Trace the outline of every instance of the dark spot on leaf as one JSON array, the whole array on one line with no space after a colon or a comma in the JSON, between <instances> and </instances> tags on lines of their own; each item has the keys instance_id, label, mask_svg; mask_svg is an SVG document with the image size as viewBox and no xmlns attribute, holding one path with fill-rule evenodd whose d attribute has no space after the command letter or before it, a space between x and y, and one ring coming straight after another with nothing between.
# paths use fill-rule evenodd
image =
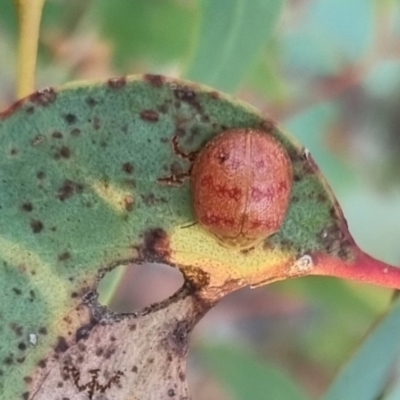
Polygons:
<instances>
[{"instance_id":1,"label":"dark spot on leaf","mask_svg":"<svg viewBox=\"0 0 400 400\"><path fill-rule=\"evenodd\" d=\"M36 364L41 368L45 368L47 364L47 360L46 359L42 359Z\"/></svg>"},{"instance_id":2,"label":"dark spot on leaf","mask_svg":"<svg viewBox=\"0 0 400 400\"><path fill-rule=\"evenodd\" d=\"M61 132L57 131L56 131L52 133L52 137L56 139L61 139L63 138L63 134Z\"/></svg>"},{"instance_id":3,"label":"dark spot on leaf","mask_svg":"<svg viewBox=\"0 0 400 400\"><path fill-rule=\"evenodd\" d=\"M22 291L18 288L14 288L16 287L12 288L13 292L17 295L21 295L22 293Z\"/></svg>"},{"instance_id":4,"label":"dark spot on leaf","mask_svg":"<svg viewBox=\"0 0 400 400\"><path fill-rule=\"evenodd\" d=\"M23 332L23 327L15 323L11 323L10 326L10 327L14 332L16 335L17 336L22 336Z\"/></svg>"},{"instance_id":5,"label":"dark spot on leaf","mask_svg":"<svg viewBox=\"0 0 400 400\"><path fill-rule=\"evenodd\" d=\"M17 154L18 152L19 151L15 148L13 148L10 150L10 154L13 156Z\"/></svg>"},{"instance_id":6,"label":"dark spot on leaf","mask_svg":"<svg viewBox=\"0 0 400 400\"><path fill-rule=\"evenodd\" d=\"M184 129L180 127L178 127L175 131L175 135L180 138L184 137L186 133L185 129Z\"/></svg>"},{"instance_id":7,"label":"dark spot on leaf","mask_svg":"<svg viewBox=\"0 0 400 400\"><path fill-rule=\"evenodd\" d=\"M54 89L50 87L36 92L31 95L30 95L29 99L34 103L38 105L45 106L46 106L52 103L56 100L57 95Z\"/></svg>"},{"instance_id":8,"label":"dark spot on leaf","mask_svg":"<svg viewBox=\"0 0 400 400\"><path fill-rule=\"evenodd\" d=\"M175 392L173 389L169 389L167 393L169 397L174 397L176 393Z\"/></svg>"},{"instance_id":9,"label":"dark spot on leaf","mask_svg":"<svg viewBox=\"0 0 400 400\"><path fill-rule=\"evenodd\" d=\"M99 129L101 125L100 123L100 119L98 117L94 117L92 123L93 128L96 130L98 130Z\"/></svg>"},{"instance_id":10,"label":"dark spot on leaf","mask_svg":"<svg viewBox=\"0 0 400 400\"><path fill-rule=\"evenodd\" d=\"M18 345L18 349L22 351L26 350L27 347L25 343L24 342L20 342Z\"/></svg>"},{"instance_id":11,"label":"dark spot on leaf","mask_svg":"<svg viewBox=\"0 0 400 400\"><path fill-rule=\"evenodd\" d=\"M132 174L134 170L134 167L132 163L127 162L122 165L122 167L123 171L127 173L128 174Z\"/></svg>"},{"instance_id":12,"label":"dark spot on leaf","mask_svg":"<svg viewBox=\"0 0 400 400\"><path fill-rule=\"evenodd\" d=\"M129 330L131 331L135 331L136 329L136 324L133 324L129 326Z\"/></svg>"},{"instance_id":13,"label":"dark spot on leaf","mask_svg":"<svg viewBox=\"0 0 400 400\"><path fill-rule=\"evenodd\" d=\"M151 84L151 85L156 87L160 87L164 85L164 77L160 75L145 74L144 76L144 80L145 80Z\"/></svg>"},{"instance_id":14,"label":"dark spot on leaf","mask_svg":"<svg viewBox=\"0 0 400 400\"><path fill-rule=\"evenodd\" d=\"M70 259L71 257L71 256L70 252L66 251L64 252L59 254L58 256L58 260L61 261L66 261Z\"/></svg>"},{"instance_id":15,"label":"dark spot on leaf","mask_svg":"<svg viewBox=\"0 0 400 400\"><path fill-rule=\"evenodd\" d=\"M168 105L166 104L162 104L158 106L157 105L157 109L160 113L165 114L168 112Z\"/></svg>"},{"instance_id":16,"label":"dark spot on leaf","mask_svg":"<svg viewBox=\"0 0 400 400\"><path fill-rule=\"evenodd\" d=\"M31 212L33 209L33 207L32 203L28 202L22 204L21 209L26 212Z\"/></svg>"},{"instance_id":17,"label":"dark spot on leaf","mask_svg":"<svg viewBox=\"0 0 400 400\"><path fill-rule=\"evenodd\" d=\"M4 364L8 365L12 365L14 362L14 358L13 354L11 354L4 359Z\"/></svg>"},{"instance_id":18,"label":"dark spot on leaf","mask_svg":"<svg viewBox=\"0 0 400 400\"><path fill-rule=\"evenodd\" d=\"M98 355L98 357L102 356L102 355L104 351L104 349L100 347L101 348L97 348L95 353L97 357Z\"/></svg>"},{"instance_id":19,"label":"dark spot on leaf","mask_svg":"<svg viewBox=\"0 0 400 400\"><path fill-rule=\"evenodd\" d=\"M196 108L200 108L200 104L198 103L197 102L196 93L190 88L186 86L182 86L173 90L174 96L178 99L182 101L186 102L190 104Z\"/></svg>"},{"instance_id":20,"label":"dark spot on leaf","mask_svg":"<svg viewBox=\"0 0 400 400\"><path fill-rule=\"evenodd\" d=\"M77 122L77 119L76 115L72 114L73 113L69 113L64 115L64 119L67 123L68 124L73 124Z\"/></svg>"},{"instance_id":21,"label":"dark spot on leaf","mask_svg":"<svg viewBox=\"0 0 400 400\"><path fill-rule=\"evenodd\" d=\"M161 261L169 255L169 242L167 233L163 229L159 228L155 228L147 231L144 235L144 240L143 245L139 247L139 257L147 261Z\"/></svg>"},{"instance_id":22,"label":"dark spot on leaf","mask_svg":"<svg viewBox=\"0 0 400 400\"><path fill-rule=\"evenodd\" d=\"M275 128L275 124L272 120L268 119L270 120L263 120L260 125L260 129L266 132L271 133Z\"/></svg>"},{"instance_id":23,"label":"dark spot on leaf","mask_svg":"<svg viewBox=\"0 0 400 400\"><path fill-rule=\"evenodd\" d=\"M71 154L69 147L65 146L63 146L55 155L55 157L56 159L63 158L67 159L70 158Z\"/></svg>"},{"instance_id":24,"label":"dark spot on leaf","mask_svg":"<svg viewBox=\"0 0 400 400\"><path fill-rule=\"evenodd\" d=\"M28 384L32 382L32 378L29 376L25 376L24 379L24 381Z\"/></svg>"},{"instance_id":25,"label":"dark spot on leaf","mask_svg":"<svg viewBox=\"0 0 400 400\"><path fill-rule=\"evenodd\" d=\"M40 327L38 331L39 333L39 334L43 335L47 335L47 331L46 327L41 327L41 329Z\"/></svg>"},{"instance_id":26,"label":"dark spot on leaf","mask_svg":"<svg viewBox=\"0 0 400 400\"><path fill-rule=\"evenodd\" d=\"M30 225L32 230L35 234L39 233L43 230L44 226L42 222L39 220L32 219Z\"/></svg>"},{"instance_id":27,"label":"dark spot on leaf","mask_svg":"<svg viewBox=\"0 0 400 400\"><path fill-rule=\"evenodd\" d=\"M112 355L115 354L116 350L116 348L112 347L109 348L108 347L104 354L104 358L107 359L111 358Z\"/></svg>"},{"instance_id":28,"label":"dark spot on leaf","mask_svg":"<svg viewBox=\"0 0 400 400\"><path fill-rule=\"evenodd\" d=\"M118 77L114 78L110 78L107 82L109 87L113 89L118 89L123 88L126 84L126 78L124 77Z\"/></svg>"},{"instance_id":29,"label":"dark spot on leaf","mask_svg":"<svg viewBox=\"0 0 400 400\"><path fill-rule=\"evenodd\" d=\"M138 367L135 365L134 365L131 370L133 373L137 373L138 371Z\"/></svg>"},{"instance_id":30,"label":"dark spot on leaf","mask_svg":"<svg viewBox=\"0 0 400 400\"><path fill-rule=\"evenodd\" d=\"M40 178L40 180L44 179L46 175L45 176L45 172L41 171L38 171L36 175L39 180Z\"/></svg>"},{"instance_id":31,"label":"dark spot on leaf","mask_svg":"<svg viewBox=\"0 0 400 400\"><path fill-rule=\"evenodd\" d=\"M30 396L30 392L24 392L22 396L23 400L29 400Z\"/></svg>"},{"instance_id":32,"label":"dark spot on leaf","mask_svg":"<svg viewBox=\"0 0 400 400\"><path fill-rule=\"evenodd\" d=\"M182 320L177 323L175 328L171 334L171 340L174 345L173 350L177 353L181 355L185 354L187 349L188 343L188 338L192 327L190 325L186 320Z\"/></svg>"},{"instance_id":33,"label":"dark spot on leaf","mask_svg":"<svg viewBox=\"0 0 400 400\"><path fill-rule=\"evenodd\" d=\"M146 109L142 111L141 110L140 116L142 119L151 122L157 122L159 119L159 114L155 111L150 109Z\"/></svg>"},{"instance_id":34,"label":"dark spot on leaf","mask_svg":"<svg viewBox=\"0 0 400 400\"><path fill-rule=\"evenodd\" d=\"M89 336L91 330L95 327L97 323L96 321L92 321L82 326L76 331L75 338L76 342L77 342L81 340L86 340Z\"/></svg>"},{"instance_id":35,"label":"dark spot on leaf","mask_svg":"<svg viewBox=\"0 0 400 400\"><path fill-rule=\"evenodd\" d=\"M209 95L212 99L217 100L221 97L220 96L219 92L215 91L211 91L213 92L209 92Z\"/></svg>"},{"instance_id":36,"label":"dark spot on leaf","mask_svg":"<svg viewBox=\"0 0 400 400\"><path fill-rule=\"evenodd\" d=\"M184 382L186 379L185 373L181 371L178 376L181 381Z\"/></svg>"},{"instance_id":37,"label":"dark spot on leaf","mask_svg":"<svg viewBox=\"0 0 400 400\"><path fill-rule=\"evenodd\" d=\"M56 196L59 200L64 201L72 196L77 193L81 193L83 190L83 185L78 183L76 183L70 180L65 180L63 184L59 189Z\"/></svg>"},{"instance_id":38,"label":"dark spot on leaf","mask_svg":"<svg viewBox=\"0 0 400 400\"><path fill-rule=\"evenodd\" d=\"M64 353L69 347L69 345L67 343L65 338L61 336L60 335L57 339L57 343L55 349L54 349L56 353Z\"/></svg>"},{"instance_id":39,"label":"dark spot on leaf","mask_svg":"<svg viewBox=\"0 0 400 400\"><path fill-rule=\"evenodd\" d=\"M90 96L85 99L86 104L90 106L91 107L93 107L97 105L98 104L97 100L95 100L92 96L91 98Z\"/></svg>"},{"instance_id":40,"label":"dark spot on leaf","mask_svg":"<svg viewBox=\"0 0 400 400\"><path fill-rule=\"evenodd\" d=\"M79 136L81 134L81 130L77 128L75 128L71 130L70 134L75 137Z\"/></svg>"}]
</instances>

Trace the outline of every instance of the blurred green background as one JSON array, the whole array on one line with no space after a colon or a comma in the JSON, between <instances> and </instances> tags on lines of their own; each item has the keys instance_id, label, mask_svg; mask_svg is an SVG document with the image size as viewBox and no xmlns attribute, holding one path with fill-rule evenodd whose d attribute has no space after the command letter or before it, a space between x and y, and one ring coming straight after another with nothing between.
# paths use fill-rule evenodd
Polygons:
<instances>
[{"instance_id":1,"label":"blurred green background","mask_svg":"<svg viewBox=\"0 0 400 400\"><path fill-rule=\"evenodd\" d=\"M189 79L214 86L252 104L279 122L309 148L332 187L343 209L353 235L361 247L374 256L400 266L400 1L394 0L48 0L44 9L38 69L38 86L59 85L71 80L96 80L116 75L150 72ZM195 332L189 366L189 376L194 400L233 399L304 399L303 391L314 399L324 392L338 370L376 318L387 308L391 294L390 290L325 278L305 278L232 294L207 315ZM117 310L133 310L171 294L180 284L181 278L167 267L146 266L129 268L110 305ZM13 0L0 0L0 109L6 108L15 98L15 79L17 24Z\"/></svg>"}]
</instances>

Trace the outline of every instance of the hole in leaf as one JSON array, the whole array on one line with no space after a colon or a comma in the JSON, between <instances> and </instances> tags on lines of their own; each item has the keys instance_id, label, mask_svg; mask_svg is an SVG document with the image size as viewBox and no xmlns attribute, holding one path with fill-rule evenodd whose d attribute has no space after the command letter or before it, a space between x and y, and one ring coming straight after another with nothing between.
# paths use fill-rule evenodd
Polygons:
<instances>
[{"instance_id":1,"label":"hole in leaf","mask_svg":"<svg viewBox=\"0 0 400 400\"><path fill-rule=\"evenodd\" d=\"M175 293L183 284L183 277L179 270L165 265L153 263L149 263L140 265L119 266L105 275L98 285L99 300L100 304L105 305L114 312L133 312L163 301Z\"/></svg>"}]
</instances>

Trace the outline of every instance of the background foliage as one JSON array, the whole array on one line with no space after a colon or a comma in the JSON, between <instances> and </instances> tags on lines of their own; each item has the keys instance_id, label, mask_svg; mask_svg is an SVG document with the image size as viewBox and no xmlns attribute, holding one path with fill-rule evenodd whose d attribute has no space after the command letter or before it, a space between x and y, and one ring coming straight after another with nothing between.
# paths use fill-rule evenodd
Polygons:
<instances>
[{"instance_id":1,"label":"background foliage","mask_svg":"<svg viewBox=\"0 0 400 400\"><path fill-rule=\"evenodd\" d=\"M309 148L331 185L342 206L352 233L361 247L373 255L400 266L400 137L398 131L398 108L400 100L400 3L395 0L251 0L91 0L48 0L45 8L40 48L38 86L57 85L70 80L106 78L115 75L149 72L187 78L211 85L246 100L282 123ZM387 308L391 294L389 290L331 279L307 278L275 284L255 290L244 290L230 296L201 322L194 339L190 370L194 400L263 398L268 382L279 382L287 391L278 398L305 399L307 393L314 397L324 393L337 370L377 316ZM110 305L116 309L131 310L172 292L178 285L176 276L165 270L129 268ZM4 108L15 99L15 50L17 23L12 1L1 0L0 8L0 108ZM386 397L391 400L399 398L395 379L393 392ZM245 391L237 382L250 382ZM232 370L234 364L242 366L236 371ZM145 290L139 288L144 280Z\"/></svg>"}]
</instances>

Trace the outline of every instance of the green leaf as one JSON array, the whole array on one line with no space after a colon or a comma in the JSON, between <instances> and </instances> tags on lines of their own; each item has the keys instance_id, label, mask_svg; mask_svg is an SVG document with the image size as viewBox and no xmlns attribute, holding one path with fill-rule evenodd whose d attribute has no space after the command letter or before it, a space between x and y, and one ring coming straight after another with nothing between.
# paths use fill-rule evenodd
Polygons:
<instances>
[{"instance_id":1,"label":"green leaf","mask_svg":"<svg viewBox=\"0 0 400 400\"><path fill-rule=\"evenodd\" d=\"M201 356L206 362L207 366L224 385L228 393L231 393L232 399L237 400L260 399L298 400L305 400L308 398L303 391L288 374L279 368L264 361L249 352L236 348L224 346L212 346L201 349Z\"/></svg>"},{"instance_id":2,"label":"green leaf","mask_svg":"<svg viewBox=\"0 0 400 400\"><path fill-rule=\"evenodd\" d=\"M114 60L122 67L131 69L132 64L147 62L154 62L153 73L156 65L174 62L187 52L192 31L197 17L196 8L183 2L179 2L172 0L155 1L139 0L134 1L118 0L97 0L93 9L94 23L98 25L107 40L112 40L114 52Z\"/></svg>"},{"instance_id":3,"label":"green leaf","mask_svg":"<svg viewBox=\"0 0 400 400\"><path fill-rule=\"evenodd\" d=\"M255 66L273 33L283 5L283 0L202 0L201 5L202 16L190 63L185 75L190 79L213 86L219 89L231 92L235 91Z\"/></svg>"},{"instance_id":4,"label":"green leaf","mask_svg":"<svg viewBox=\"0 0 400 400\"><path fill-rule=\"evenodd\" d=\"M310 274L331 274L398 287L400 270L369 258L358 249L348 232L340 209L310 154L281 128L251 107L211 89L187 82L151 75L141 77L116 78L97 84L72 84L58 90L50 88L34 93L0 114L0 344L0 391L12 399L39 388L43 378L48 380L43 390L57 390L49 383L59 380L63 359L59 354L67 351L76 354L83 333L111 320L107 310L95 303L97 284L105 273L117 267L134 263L157 262L179 268L186 278L185 289L193 291L201 309L206 304L213 304L225 294L242 287ZM239 128L271 135L284 146L290 158L294 178L290 203L281 230L248 250L223 246L197 223L194 216L190 179L192 160L187 155L198 151L210 140L224 131ZM91 368L98 368L95 342L84 351L93 351ZM112 327L99 327L96 331L103 338L110 334ZM113 322L121 322L120 330L126 335L126 322L120 314ZM133 382L133 371L124 364L128 382ZM194 304L188 299L185 307L191 308ZM123 336L122 342L135 346ZM130 361L121 356L121 364ZM147 330L146 320L139 320ZM171 301L183 299L177 295ZM136 313L125 318L139 317ZM165 306L166 315L172 311ZM63 394L61 385L57 395Z\"/></svg>"},{"instance_id":5,"label":"green leaf","mask_svg":"<svg viewBox=\"0 0 400 400\"><path fill-rule=\"evenodd\" d=\"M398 338L398 333L400 329L400 299L397 299L392 305L389 311L380 322L367 337L362 345L341 372L332 384L322 400L352 399L363 400L374 400L382 391L388 380L390 371L399 355L400 345Z\"/></svg>"}]
</instances>

